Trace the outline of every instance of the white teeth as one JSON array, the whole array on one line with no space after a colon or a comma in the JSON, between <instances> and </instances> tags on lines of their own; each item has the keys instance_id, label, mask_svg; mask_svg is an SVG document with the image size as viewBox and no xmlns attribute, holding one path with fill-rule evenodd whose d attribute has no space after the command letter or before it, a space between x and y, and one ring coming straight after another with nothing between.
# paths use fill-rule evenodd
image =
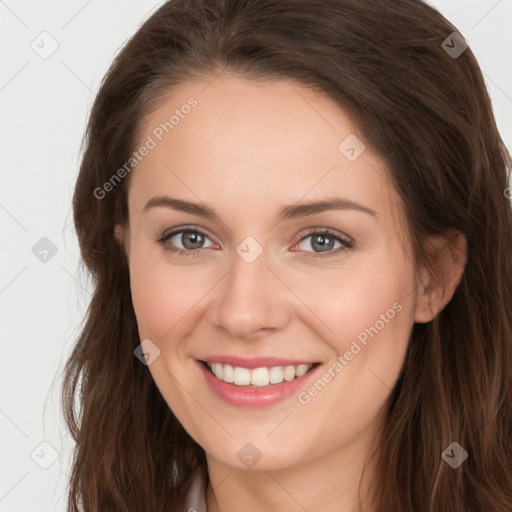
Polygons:
<instances>
[{"instance_id":1,"label":"white teeth","mask_svg":"<svg viewBox=\"0 0 512 512\"><path fill-rule=\"evenodd\" d=\"M269 370L266 368L258 368L254 369L250 372L252 377L250 379L252 384L259 387L262 386L267 386L269 383Z\"/></svg>"},{"instance_id":2,"label":"white teeth","mask_svg":"<svg viewBox=\"0 0 512 512\"><path fill-rule=\"evenodd\" d=\"M223 365L219 363L213 363L212 368L213 366L213 372L214 372L216 376L217 374L219 379L223 379L224 375Z\"/></svg>"},{"instance_id":3,"label":"white teeth","mask_svg":"<svg viewBox=\"0 0 512 512\"><path fill-rule=\"evenodd\" d=\"M274 367L270 368L270 383L273 384L281 383L284 379L283 374L283 367L277 366L279 367Z\"/></svg>"},{"instance_id":4,"label":"white teeth","mask_svg":"<svg viewBox=\"0 0 512 512\"><path fill-rule=\"evenodd\" d=\"M228 364L224 365L219 364L221 365L219 366L223 366L223 380L228 383L233 383L234 379L234 370L232 366Z\"/></svg>"},{"instance_id":5,"label":"white teeth","mask_svg":"<svg viewBox=\"0 0 512 512\"><path fill-rule=\"evenodd\" d=\"M281 384L283 380L290 381L297 377L301 377L310 370L313 366L312 364L304 364L296 366L278 366L269 368L265 367L250 369L239 367L234 367L228 364L214 363L207 362L207 365L218 379L240 386L264 387L270 384Z\"/></svg>"},{"instance_id":6,"label":"white teeth","mask_svg":"<svg viewBox=\"0 0 512 512\"><path fill-rule=\"evenodd\" d=\"M243 385L249 385L251 380L251 371L248 369L240 367L235 367L234 370L234 384L242 386ZM220 377L219 378L220 380L224 380Z\"/></svg>"},{"instance_id":7,"label":"white teeth","mask_svg":"<svg viewBox=\"0 0 512 512\"><path fill-rule=\"evenodd\" d=\"M299 377L305 374L308 370L308 365L304 364L302 365L297 366L295 372L296 372L296 376Z\"/></svg>"},{"instance_id":8,"label":"white teeth","mask_svg":"<svg viewBox=\"0 0 512 512\"><path fill-rule=\"evenodd\" d=\"M295 367L293 366L286 366L283 371L283 375L285 380L288 381L290 381L294 379L295 377Z\"/></svg>"}]
</instances>

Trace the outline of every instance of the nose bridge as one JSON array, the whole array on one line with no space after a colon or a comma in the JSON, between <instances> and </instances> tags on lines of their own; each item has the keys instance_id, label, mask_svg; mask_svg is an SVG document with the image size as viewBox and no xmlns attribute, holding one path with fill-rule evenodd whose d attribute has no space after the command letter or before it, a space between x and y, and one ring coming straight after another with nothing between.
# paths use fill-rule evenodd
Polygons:
<instances>
[{"instance_id":1,"label":"nose bridge","mask_svg":"<svg viewBox=\"0 0 512 512\"><path fill-rule=\"evenodd\" d=\"M276 293L279 283L277 279L268 267L269 263L268 253L257 247L253 241L245 239L237 248L233 255L231 269L226 278L218 296L216 303L215 323L229 332L236 337L246 337L263 329L279 329L284 327L289 320L289 305L282 289Z\"/></svg>"}]
</instances>

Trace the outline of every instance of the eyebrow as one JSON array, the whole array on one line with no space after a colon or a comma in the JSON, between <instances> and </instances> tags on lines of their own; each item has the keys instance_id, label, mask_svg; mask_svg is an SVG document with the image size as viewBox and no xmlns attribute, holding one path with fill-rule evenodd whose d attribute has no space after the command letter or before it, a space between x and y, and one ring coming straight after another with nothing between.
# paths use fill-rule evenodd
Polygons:
<instances>
[{"instance_id":1,"label":"eyebrow","mask_svg":"<svg viewBox=\"0 0 512 512\"><path fill-rule=\"evenodd\" d=\"M311 201L284 206L278 211L277 217L277 221L299 218L331 210L356 210L378 218L378 213L366 206L350 200L342 198L331 198L326 200L316 201ZM148 201L144 208L144 212L155 207L164 207L200 216L211 219L217 219L218 217L214 210L204 205L167 196L157 196Z\"/></svg>"}]
</instances>

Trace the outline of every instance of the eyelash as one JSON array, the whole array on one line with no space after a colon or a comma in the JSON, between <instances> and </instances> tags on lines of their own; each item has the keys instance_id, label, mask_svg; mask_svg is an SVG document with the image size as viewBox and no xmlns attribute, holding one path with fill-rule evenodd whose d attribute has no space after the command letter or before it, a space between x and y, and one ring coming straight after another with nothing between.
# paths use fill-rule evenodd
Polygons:
<instances>
[{"instance_id":1,"label":"eyelash","mask_svg":"<svg viewBox=\"0 0 512 512\"><path fill-rule=\"evenodd\" d=\"M320 257L324 258L334 256L341 252L347 252L353 249L354 245L353 241L341 237L334 232L327 228L325 228L320 230L313 228L302 237L296 245L313 235L328 235L336 241L340 242L342 246L337 249L323 253L316 253L313 251L306 251L307 253L311 253L313 257ZM198 233L208 238L209 238L205 233L195 228L187 226L163 235L155 241L165 249L180 256L191 257L199 256L201 248L197 249L183 249L167 244L167 241L174 236L178 234L187 232Z\"/></svg>"}]
</instances>

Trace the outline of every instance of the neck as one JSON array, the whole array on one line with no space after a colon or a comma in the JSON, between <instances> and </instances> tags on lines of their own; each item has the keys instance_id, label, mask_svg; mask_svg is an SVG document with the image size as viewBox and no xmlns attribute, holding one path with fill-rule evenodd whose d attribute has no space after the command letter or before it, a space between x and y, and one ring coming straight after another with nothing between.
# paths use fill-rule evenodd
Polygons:
<instances>
[{"instance_id":1,"label":"neck","mask_svg":"<svg viewBox=\"0 0 512 512\"><path fill-rule=\"evenodd\" d=\"M266 512L270 510L306 510L310 512L374 512L369 504L368 491L371 478L371 464L365 465L365 450L356 442L352 442L350 446L346 446L317 458L303 462L292 467L271 469L247 470L230 467L207 455L209 478L207 493L207 512L239 512L241 503L252 512Z\"/></svg>"}]
</instances>

